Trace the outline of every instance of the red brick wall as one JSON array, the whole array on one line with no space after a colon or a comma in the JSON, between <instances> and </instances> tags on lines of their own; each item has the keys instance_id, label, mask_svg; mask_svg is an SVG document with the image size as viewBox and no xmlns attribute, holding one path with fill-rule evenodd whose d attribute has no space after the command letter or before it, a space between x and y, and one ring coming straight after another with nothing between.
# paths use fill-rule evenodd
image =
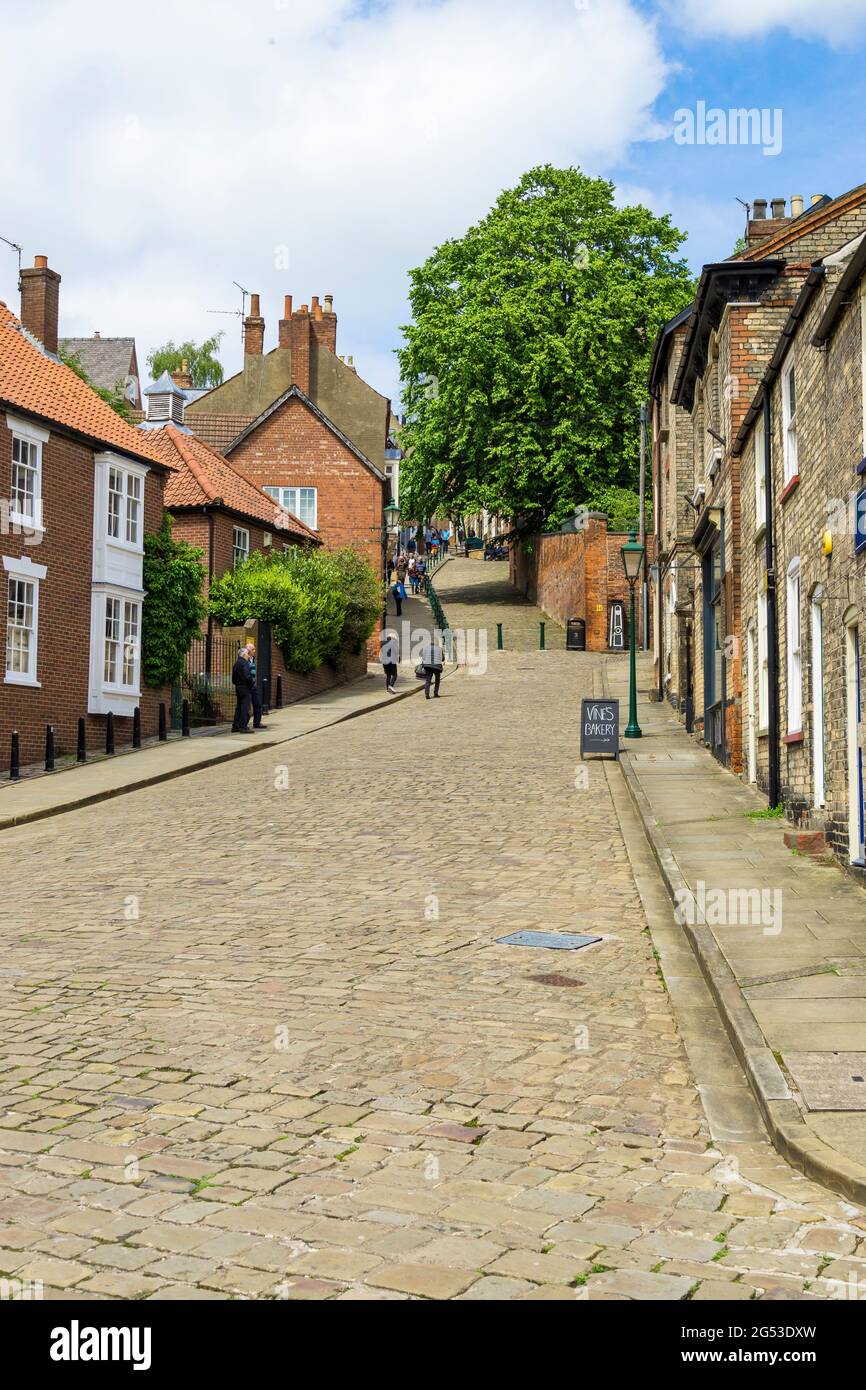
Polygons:
<instances>
[{"instance_id":1,"label":"red brick wall","mask_svg":"<svg viewBox=\"0 0 866 1390\"><path fill-rule=\"evenodd\" d=\"M93 531L94 467L93 450L53 430L43 450L42 472L44 536L39 544L26 545L24 537L10 534L0 537L0 553L14 558L25 554L36 564L47 566L47 574L39 587L37 676L42 688L5 684L0 674L0 771L8 773L12 730L19 731L21 765L43 760L46 724L54 724L56 753L76 750L78 717L85 714L88 748L104 750L106 716L87 716L90 638ZM152 470L146 477L144 493L144 525L147 532L159 531L163 513L163 475ZM159 700L169 700L168 692L143 687L140 701L142 734L146 737L157 733ZM8 498L11 481L11 435L3 415L0 419L0 496ZM8 583L6 573L0 573L0 653L5 671ZM118 747L132 742L132 719L115 717L115 742Z\"/></svg>"},{"instance_id":2,"label":"red brick wall","mask_svg":"<svg viewBox=\"0 0 866 1390\"><path fill-rule=\"evenodd\" d=\"M586 624L586 650L601 651L608 649L609 604L614 601L623 601L628 612L629 591L622 564L621 548L627 537L617 533L608 533L606 517L589 515L584 530L568 534L552 533L533 537L529 543L512 551L511 578L523 594L564 626L569 618L582 618ZM647 536L648 564L653 562L655 551L654 537Z\"/></svg>"}]
</instances>

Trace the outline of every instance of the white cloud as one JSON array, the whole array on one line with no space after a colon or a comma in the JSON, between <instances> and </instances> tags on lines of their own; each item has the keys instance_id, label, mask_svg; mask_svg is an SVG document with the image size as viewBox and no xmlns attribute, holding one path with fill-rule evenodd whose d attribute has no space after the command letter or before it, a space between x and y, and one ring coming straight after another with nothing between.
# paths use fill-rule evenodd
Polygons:
<instances>
[{"instance_id":1,"label":"white cloud","mask_svg":"<svg viewBox=\"0 0 866 1390\"><path fill-rule=\"evenodd\" d=\"M709 0L663 0L663 11L699 37L715 37L746 38L759 36L779 27L796 36L808 39L822 39L839 46L847 39L866 28L866 3L862 0L723 0L722 4Z\"/></svg>"},{"instance_id":2,"label":"white cloud","mask_svg":"<svg viewBox=\"0 0 866 1390\"><path fill-rule=\"evenodd\" d=\"M271 346L284 292L299 302L332 291L340 320L338 350L353 353L360 370L380 389L395 394L396 370L388 355L405 315L406 273L437 243L482 216L500 190L536 162L575 163L597 173L624 158L632 141L655 134L650 110L668 75L654 27L628 0L592 0L586 10L567 0L392 0L372 6L341 0L266 0L240 6L233 0L154 0L135 7L94 0L83 7L45 0L4 13L5 78L0 88L0 176L4 192L0 234L24 243L26 262L43 252L63 276L61 310L64 333L135 333L141 359L159 341L228 329L224 358L230 370L239 364L239 324L205 311L236 307L235 280L260 293ZM0 297L17 307L13 256L0 244Z\"/></svg>"}]
</instances>

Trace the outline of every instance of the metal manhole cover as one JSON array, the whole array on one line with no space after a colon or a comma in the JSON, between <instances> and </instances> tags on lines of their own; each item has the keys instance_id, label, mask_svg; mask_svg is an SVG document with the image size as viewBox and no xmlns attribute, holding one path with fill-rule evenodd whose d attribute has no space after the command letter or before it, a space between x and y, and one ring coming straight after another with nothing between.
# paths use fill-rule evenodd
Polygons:
<instances>
[{"instance_id":1,"label":"metal manhole cover","mask_svg":"<svg viewBox=\"0 0 866 1390\"><path fill-rule=\"evenodd\" d=\"M506 944L518 946L565 950L575 950L602 940L601 936L580 934L552 933L527 930L513 933L505 937L496 939L497 944Z\"/></svg>"},{"instance_id":2,"label":"metal manhole cover","mask_svg":"<svg viewBox=\"0 0 866 1390\"><path fill-rule=\"evenodd\" d=\"M866 1111L866 1052L785 1052L783 1059L809 1111Z\"/></svg>"},{"instance_id":3,"label":"metal manhole cover","mask_svg":"<svg viewBox=\"0 0 866 1390\"><path fill-rule=\"evenodd\" d=\"M561 987L576 987L581 986L584 982L560 974L550 973L527 977L530 981L552 986Z\"/></svg>"}]
</instances>

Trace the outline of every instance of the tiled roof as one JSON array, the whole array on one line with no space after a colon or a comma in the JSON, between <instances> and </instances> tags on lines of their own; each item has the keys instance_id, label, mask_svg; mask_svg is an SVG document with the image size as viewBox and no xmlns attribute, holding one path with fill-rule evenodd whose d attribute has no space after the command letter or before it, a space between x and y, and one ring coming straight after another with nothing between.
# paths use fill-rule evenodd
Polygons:
<instances>
[{"instance_id":1,"label":"tiled roof","mask_svg":"<svg viewBox=\"0 0 866 1390\"><path fill-rule=\"evenodd\" d=\"M257 522L278 533L301 542L320 542L315 533L297 518L284 510L216 451L192 435L169 423L161 429L148 432L146 437L168 466L173 470L166 484L165 503L167 508L196 507L220 501L225 509Z\"/></svg>"},{"instance_id":2,"label":"tiled roof","mask_svg":"<svg viewBox=\"0 0 866 1390\"><path fill-rule=\"evenodd\" d=\"M100 389L112 390L120 383L124 383L130 371L136 341L132 337L116 338L60 338L60 348L65 355L78 357L80 363L93 385Z\"/></svg>"},{"instance_id":3,"label":"tiled roof","mask_svg":"<svg viewBox=\"0 0 866 1390\"><path fill-rule=\"evenodd\" d=\"M0 404L36 416L41 420L71 430L96 444L164 466L161 456L154 451L147 437L125 421L70 369L44 350L22 327L19 319L0 301Z\"/></svg>"},{"instance_id":4,"label":"tiled roof","mask_svg":"<svg viewBox=\"0 0 866 1390\"><path fill-rule=\"evenodd\" d=\"M218 413L190 412L185 415L185 423L199 439L222 453L252 421L254 417L245 415Z\"/></svg>"}]
</instances>

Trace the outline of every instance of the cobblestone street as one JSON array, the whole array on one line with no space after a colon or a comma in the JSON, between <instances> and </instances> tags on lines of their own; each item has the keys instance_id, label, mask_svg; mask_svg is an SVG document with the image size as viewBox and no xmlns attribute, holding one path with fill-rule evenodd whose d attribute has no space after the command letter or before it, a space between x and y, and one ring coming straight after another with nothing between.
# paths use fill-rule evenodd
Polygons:
<instances>
[{"instance_id":1,"label":"cobblestone street","mask_svg":"<svg viewBox=\"0 0 866 1390\"><path fill-rule=\"evenodd\" d=\"M416 697L272 749L4 834L6 901L2 924L0 1107L0 1276L43 1283L46 1296L295 1299L726 1299L824 1297L866 1273L866 1214L791 1170L754 1128L743 1082L742 1131L727 1145L705 1114L702 1093L715 1073L713 1056L695 1076L648 927L646 849L615 764L591 763L588 790L576 787L579 697L601 693L602 658L562 651L562 631L539 653L536 611L523 604L520 642L489 654L485 675L447 675L438 702ZM435 576L451 626L494 624L506 567L454 559ZM522 928L599 933L602 942L574 954L498 945L495 939Z\"/></svg>"}]
</instances>

